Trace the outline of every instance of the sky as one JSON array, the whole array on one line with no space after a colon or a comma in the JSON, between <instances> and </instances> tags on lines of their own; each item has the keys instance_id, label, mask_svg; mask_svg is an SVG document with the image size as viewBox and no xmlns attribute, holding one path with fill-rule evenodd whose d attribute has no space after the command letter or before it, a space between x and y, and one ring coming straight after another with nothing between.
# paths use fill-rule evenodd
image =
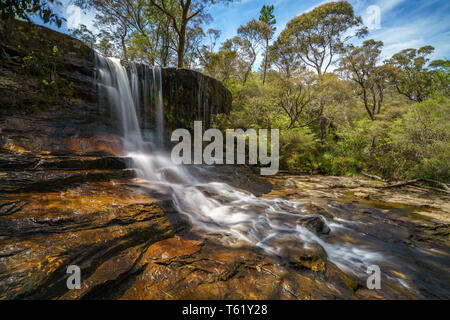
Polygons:
<instances>
[{"instance_id":1,"label":"sky","mask_svg":"<svg viewBox=\"0 0 450 320\"><path fill-rule=\"evenodd\" d=\"M356 14L362 17L365 24L370 29L369 34L365 39L381 40L384 44L383 52L384 58L389 58L395 53L407 48L418 48L425 45L432 45L436 49L431 59L450 59L450 0L348 0L354 8ZM275 16L277 20L275 38L284 28L287 22L295 17L329 1L311 0L243 0L226 5L219 4L212 7L209 12L213 18L212 22L204 28L211 28L218 29L222 31L219 43L236 35L237 30L240 25L245 24L252 18L258 18L261 7L265 4L273 4L275 8ZM96 15L92 12L81 13L79 23L85 24L89 29L95 31L93 18ZM74 15L73 7L69 7L72 0L62 0L63 6L59 9L60 15L67 19ZM67 27L65 26L58 31L67 32Z\"/></svg>"},{"instance_id":2,"label":"sky","mask_svg":"<svg viewBox=\"0 0 450 320\"><path fill-rule=\"evenodd\" d=\"M356 14L362 17L365 24L371 29L366 39L382 40L384 44L383 54L385 58L389 58L395 53L407 48L418 48L425 45L431 45L435 47L435 52L431 58L436 59L450 58L450 0L350 0ZM275 38L285 27L287 22L296 16L311 10L315 7L330 1L304 0L275 0L271 1L243 0L239 3L235 3L227 6L217 6L210 11L214 19L212 25L216 28L222 30L222 41L235 35L238 27L253 18L258 18L260 9L263 4L273 4L275 8L275 16L277 20ZM379 27L372 18L376 11L371 6L379 7Z\"/></svg>"}]
</instances>

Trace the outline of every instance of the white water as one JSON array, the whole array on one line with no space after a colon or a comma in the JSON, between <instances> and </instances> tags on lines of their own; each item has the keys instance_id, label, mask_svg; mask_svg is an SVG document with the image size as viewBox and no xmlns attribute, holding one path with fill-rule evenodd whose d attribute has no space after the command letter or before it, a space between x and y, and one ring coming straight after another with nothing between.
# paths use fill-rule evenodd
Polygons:
<instances>
[{"instance_id":1,"label":"white water","mask_svg":"<svg viewBox=\"0 0 450 320\"><path fill-rule=\"evenodd\" d=\"M345 245L328 243L319 236L304 226L305 218L326 219L317 215L307 215L302 208L303 203L276 198L270 199L257 197L250 193L234 188L227 184L218 182L202 181L189 172L186 167L173 164L169 156L162 151L154 148L151 144L143 139L137 115L139 100L138 79L135 68L131 68L131 79L128 79L127 72L118 59L98 57L99 84L103 89L100 94L106 94L110 103L120 120L126 156L131 157L138 172L138 177L145 181L143 185L147 188L170 196L177 210L188 217L193 228L202 232L220 235L223 242L228 245L244 242L261 248L271 254L282 255L286 246L304 246L318 244L324 248L330 260L343 269L356 273L365 273L366 267L383 257L368 250ZM155 131L157 146L162 146L162 140L164 135L161 73L160 69L153 69L153 87L156 105L157 126ZM346 232L354 232L348 227L334 221L329 223L332 233L344 228Z\"/></svg>"},{"instance_id":2,"label":"white water","mask_svg":"<svg viewBox=\"0 0 450 320\"><path fill-rule=\"evenodd\" d=\"M164 117L162 87L162 82L161 69L158 67L153 67L153 92L155 93L156 115L155 120L156 118L156 134L158 143L158 147L163 148L164 130Z\"/></svg>"}]
</instances>

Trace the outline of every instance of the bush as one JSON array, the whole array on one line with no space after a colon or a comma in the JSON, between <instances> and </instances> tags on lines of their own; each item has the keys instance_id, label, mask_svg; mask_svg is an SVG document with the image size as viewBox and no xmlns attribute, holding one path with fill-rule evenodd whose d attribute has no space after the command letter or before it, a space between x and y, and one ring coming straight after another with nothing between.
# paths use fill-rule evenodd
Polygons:
<instances>
[{"instance_id":1,"label":"bush","mask_svg":"<svg viewBox=\"0 0 450 320\"><path fill-rule=\"evenodd\" d=\"M280 130L280 168L285 169L299 171L311 174L316 172L320 166L320 162L318 160L318 152L319 142L316 136L311 131L308 127L303 128L298 128L290 130Z\"/></svg>"},{"instance_id":2,"label":"bush","mask_svg":"<svg viewBox=\"0 0 450 320\"><path fill-rule=\"evenodd\" d=\"M402 162L399 167L403 176L407 178L427 178L445 181L449 181L450 169L449 159L450 153L450 98L442 98L432 99L416 104L400 119L393 124L389 133L392 150Z\"/></svg>"}]
</instances>

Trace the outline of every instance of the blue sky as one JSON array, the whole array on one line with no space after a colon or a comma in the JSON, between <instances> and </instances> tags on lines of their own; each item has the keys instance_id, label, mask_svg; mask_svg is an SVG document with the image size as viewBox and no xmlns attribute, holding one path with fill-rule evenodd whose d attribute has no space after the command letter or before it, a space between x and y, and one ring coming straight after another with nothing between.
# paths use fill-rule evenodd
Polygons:
<instances>
[{"instance_id":1,"label":"blue sky","mask_svg":"<svg viewBox=\"0 0 450 320\"><path fill-rule=\"evenodd\" d=\"M380 29L371 29L367 38L384 41L383 54L386 58L399 51L406 48L418 48L425 45L431 45L435 47L434 59L450 58L450 0L349 0L358 15L362 16L366 24L369 16L367 11L370 6L378 6L380 13ZM269 0L265 1L255 0L241 0L241 1L226 5L221 4L215 6L210 10L213 20L206 28L212 27L222 31L221 42L236 35L237 28L252 18L258 18L260 9L263 4L273 4L275 8L275 14L277 21L277 29L276 36L283 30L287 22L296 16L308 11L319 5L330 1L310 0ZM81 19L82 23L93 29L93 13L82 14ZM63 0L63 6L60 10L62 17L68 17L67 8L70 4L70 0Z\"/></svg>"},{"instance_id":2,"label":"blue sky","mask_svg":"<svg viewBox=\"0 0 450 320\"><path fill-rule=\"evenodd\" d=\"M436 48L433 58L450 58L450 0L350 0L356 13L362 17L366 23L368 19L367 8L374 5L380 7L380 29L372 29L367 37L383 41L384 45L383 56L388 57L405 48L416 48L430 44ZM277 34L283 30L287 22L294 17L310 10L319 5L330 1L304 0L275 0L271 1L243 0L239 3L235 3L227 6L218 6L212 9L211 13L214 18L212 25L216 28L222 30L222 40L234 36L239 25L244 24L253 17L258 18L260 9L263 4L274 4L277 23Z\"/></svg>"}]
</instances>

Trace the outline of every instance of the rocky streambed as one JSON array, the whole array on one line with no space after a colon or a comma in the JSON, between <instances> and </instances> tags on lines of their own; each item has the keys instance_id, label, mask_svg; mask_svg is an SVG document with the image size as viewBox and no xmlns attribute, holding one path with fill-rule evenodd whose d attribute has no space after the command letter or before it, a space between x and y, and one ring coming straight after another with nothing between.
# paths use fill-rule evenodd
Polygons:
<instances>
[{"instance_id":1,"label":"rocky streambed","mask_svg":"<svg viewBox=\"0 0 450 320\"><path fill-rule=\"evenodd\" d=\"M258 247L245 242L224 245L221 234L209 234L196 229L183 214L178 213L168 195L151 190L136 177L128 158L89 156L34 156L4 152L0 157L0 299L361 299L450 298L449 196L410 186L391 190L376 188L380 182L362 178L280 175L265 179L240 166L225 166L205 168L210 176L267 199L276 198L299 202L298 219L319 241L305 247L296 240L289 244L289 239L279 243L280 251L276 254L270 254ZM356 258L354 270L341 262L339 257L353 249L378 255L382 275L381 290L368 290L364 277L357 273L358 263ZM81 289L67 290L67 268L70 264L81 267Z\"/></svg>"}]
</instances>

